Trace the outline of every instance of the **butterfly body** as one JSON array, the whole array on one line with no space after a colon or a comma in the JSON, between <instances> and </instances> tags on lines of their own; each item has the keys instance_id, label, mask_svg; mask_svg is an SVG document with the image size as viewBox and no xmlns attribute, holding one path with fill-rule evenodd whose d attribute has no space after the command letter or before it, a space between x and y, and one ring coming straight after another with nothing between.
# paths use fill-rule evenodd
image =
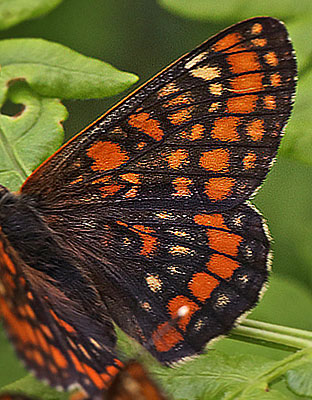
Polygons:
<instances>
[{"instance_id":1,"label":"butterfly body","mask_svg":"<svg viewBox=\"0 0 312 400\"><path fill-rule=\"evenodd\" d=\"M116 354L116 339L113 322L144 346L161 362L167 365L202 352L207 342L230 331L237 319L256 304L268 278L269 268L269 238L263 218L248 200L263 181L276 155L283 129L290 115L295 88L296 68L292 47L284 27L278 20L263 17L245 21L220 33L170 66L66 144L31 175L16 195L2 188L0 192L0 309L8 332L20 356L39 378L46 378L52 385L67 388L77 383L93 398L108 388L113 378L123 367ZM184 305L190 311L164 333L164 327Z\"/></svg>"}]
</instances>

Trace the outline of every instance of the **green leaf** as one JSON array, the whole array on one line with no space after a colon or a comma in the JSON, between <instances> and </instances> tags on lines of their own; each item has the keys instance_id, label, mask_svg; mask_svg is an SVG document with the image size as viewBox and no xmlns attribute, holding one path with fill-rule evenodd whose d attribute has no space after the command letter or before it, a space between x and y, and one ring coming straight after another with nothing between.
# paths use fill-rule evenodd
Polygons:
<instances>
[{"instance_id":1,"label":"green leaf","mask_svg":"<svg viewBox=\"0 0 312 400\"><path fill-rule=\"evenodd\" d=\"M9 91L8 97L14 103L20 103L26 105L22 113L13 117L1 114L0 117L0 183L12 190L17 190L29 174L59 147L63 140L64 131L61 123L67 116L67 112L65 108L57 99L43 98L37 95L24 83L20 82L19 84L15 84Z\"/></svg>"},{"instance_id":2,"label":"green leaf","mask_svg":"<svg viewBox=\"0 0 312 400\"><path fill-rule=\"evenodd\" d=\"M183 17L201 20L223 20L227 19L233 21L260 15L272 15L280 18L293 17L296 15L304 15L312 10L312 2L309 0L303 0L297 3L295 8L293 0L278 0L274 1L270 0L223 0L222 3L216 3L215 0L158 0L159 4L170 11Z\"/></svg>"},{"instance_id":3,"label":"green leaf","mask_svg":"<svg viewBox=\"0 0 312 400\"><path fill-rule=\"evenodd\" d=\"M278 396L280 392L270 391L266 377L266 373L272 370L279 363L257 356L243 356L239 355L231 356L221 353L215 350L210 350L207 354L173 369L168 369L156 367L152 369L155 374L163 385L166 391L176 400L202 400L207 399L212 400L231 399L235 400L266 399L286 399L287 397Z\"/></svg>"},{"instance_id":4,"label":"green leaf","mask_svg":"<svg viewBox=\"0 0 312 400\"><path fill-rule=\"evenodd\" d=\"M263 297L257 306L248 317L254 320L258 320L291 327L312 330L312 322L310 317L312 306L312 294L298 281L291 280L290 278L286 278L279 274L274 273L274 266L273 268L273 272L270 278L268 287ZM293 299L296 299L295 303Z\"/></svg>"},{"instance_id":5,"label":"green leaf","mask_svg":"<svg viewBox=\"0 0 312 400\"><path fill-rule=\"evenodd\" d=\"M306 74L299 80L297 94L292 116L289 123L285 137L284 136L280 150L280 154L289 158L295 160L312 165L312 106L312 93L311 89L312 85L312 70Z\"/></svg>"},{"instance_id":6,"label":"green leaf","mask_svg":"<svg viewBox=\"0 0 312 400\"><path fill-rule=\"evenodd\" d=\"M15 393L27 395L31 397L33 396L41 400L66 400L69 398L68 393L64 392L59 392L52 388L44 384L36 379L30 375L27 376L13 383L1 388L1 393Z\"/></svg>"},{"instance_id":7,"label":"green leaf","mask_svg":"<svg viewBox=\"0 0 312 400\"><path fill-rule=\"evenodd\" d=\"M62 45L40 39L13 39L0 41L0 62L1 66L0 87L0 103L2 104L6 95L9 83L14 80L26 80L32 89L42 96L66 99L74 98L76 99L97 98L114 95L124 90L137 81L138 78L132 74L120 71L108 64L101 61L84 56Z\"/></svg>"},{"instance_id":8,"label":"green leaf","mask_svg":"<svg viewBox=\"0 0 312 400\"><path fill-rule=\"evenodd\" d=\"M286 373L287 383L288 387L296 394L300 396L307 396L312 398L312 362L308 362L296 368L290 370Z\"/></svg>"},{"instance_id":9,"label":"green leaf","mask_svg":"<svg viewBox=\"0 0 312 400\"><path fill-rule=\"evenodd\" d=\"M21 362L17 358L14 352L13 347L8 340L1 323L0 324L0 352L1 356L0 361L0 372L1 370L0 379L0 388L12 382L25 376L27 372L23 367Z\"/></svg>"},{"instance_id":10,"label":"green leaf","mask_svg":"<svg viewBox=\"0 0 312 400\"><path fill-rule=\"evenodd\" d=\"M6 29L23 21L31 18L35 18L45 14L49 12L57 6L63 1L61 0L1 0L0 5L0 30Z\"/></svg>"},{"instance_id":11,"label":"green leaf","mask_svg":"<svg viewBox=\"0 0 312 400\"><path fill-rule=\"evenodd\" d=\"M312 56L312 41L307 40L307 32L310 28L312 24L312 14L308 14L299 18L294 20L287 24L287 28L289 32L291 40L293 41L294 48L296 52L297 59L299 71L299 77L304 72L312 68L311 62Z\"/></svg>"}]
</instances>

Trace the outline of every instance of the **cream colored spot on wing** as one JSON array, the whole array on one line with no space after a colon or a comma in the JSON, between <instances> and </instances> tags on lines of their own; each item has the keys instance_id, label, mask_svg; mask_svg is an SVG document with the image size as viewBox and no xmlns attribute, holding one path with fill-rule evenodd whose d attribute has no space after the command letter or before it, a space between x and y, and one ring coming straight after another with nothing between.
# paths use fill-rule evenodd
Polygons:
<instances>
[{"instance_id":1,"label":"cream colored spot on wing","mask_svg":"<svg viewBox=\"0 0 312 400\"><path fill-rule=\"evenodd\" d=\"M182 273L179 268L180 267L174 266L170 266L166 269L168 269L169 273L173 275L178 274L182 274Z\"/></svg>"},{"instance_id":2,"label":"cream colored spot on wing","mask_svg":"<svg viewBox=\"0 0 312 400\"><path fill-rule=\"evenodd\" d=\"M209 88L211 94L216 96L220 96L222 94L223 88L221 83L214 83L210 85Z\"/></svg>"},{"instance_id":3,"label":"cream colored spot on wing","mask_svg":"<svg viewBox=\"0 0 312 400\"><path fill-rule=\"evenodd\" d=\"M188 237L190 236L187 232L183 231L171 230L168 231L176 236L181 237Z\"/></svg>"},{"instance_id":4,"label":"cream colored spot on wing","mask_svg":"<svg viewBox=\"0 0 312 400\"><path fill-rule=\"evenodd\" d=\"M165 211L162 212L158 213L157 212L156 217L157 217L161 219L165 219L170 220L174 219L174 215L171 214Z\"/></svg>"},{"instance_id":5,"label":"cream colored spot on wing","mask_svg":"<svg viewBox=\"0 0 312 400\"><path fill-rule=\"evenodd\" d=\"M197 64L205 58L208 54L207 52L204 52L199 54L192 59L188 61L185 65L185 68L188 69L192 68L193 66Z\"/></svg>"},{"instance_id":6,"label":"cream colored spot on wing","mask_svg":"<svg viewBox=\"0 0 312 400\"><path fill-rule=\"evenodd\" d=\"M213 112L215 111L220 107L221 103L219 102L215 102L213 103L212 103L208 110L209 112Z\"/></svg>"},{"instance_id":7,"label":"cream colored spot on wing","mask_svg":"<svg viewBox=\"0 0 312 400\"><path fill-rule=\"evenodd\" d=\"M141 305L142 308L147 311L151 311L152 308L149 302L145 301L146 302L142 302Z\"/></svg>"},{"instance_id":8,"label":"cream colored spot on wing","mask_svg":"<svg viewBox=\"0 0 312 400\"><path fill-rule=\"evenodd\" d=\"M224 294L222 294L217 298L216 303L216 307L223 307L230 303L230 301L229 297Z\"/></svg>"},{"instance_id":9,"label":"cream colored spot on wing","mask_svg":"<svg viewBox=\"0 0 312 400\"><path fill-rule=\"evenodd\" d=\"M194 325L194 330L196 331L200 331L204 325L204 323L202 319L198 319Z\"/></svg>"},{"instance_id":10,"label":"cream colored spot on wing","mask_svg":"<svg viewBox=\"0 0 312 400\"><path fill-rule=\"evenodd\" d=\"M154 275L148 275L146 279L147 284L151 291L156 292L160 291L162 287L162 283L161 279L160 279L158 274Z\"/></svg>"},{"instance_id":11,"label":"cream colored spot on wing","mask_svg":"<svg viewBox=\"0 0 312 400\"><path fill-rule=\"evenodd\" d=\"M249 279L247 275L242 275L244 276L241 276L237 279L243 282L244 284L248 283Z\"/></svg>"},{"instance_id":12,"label":"cream colored spot on wing","mask_svg":"<svg viewBox=\"0 0 312 400\"><path fill-rule=\"evenodd\" d=\"M191 253L192 253L191 249L183 246L178 245L176 246L172 246L169 251L171 255L187 255Z\"/></svg>"},{"instance_id":13,"label":"cream colored spot on wing","mask_svg":"<svg viewBox=\"0 0 312 400\"><path fill-rule=\"evenodd\" d=\"M90 341L96 348L101 349L102 347L101 346L96 340L91 337L90 340Z\"/></svg>"},{"instance_id":14,"label":"cream colored spot on wing","mask_svg":"<svg viewBox=\"0 0 312 400\"><path fill-rule=\"evenodd\" d=\"M190 70L191 75L197 78L200 78L208 81L219 77L221 74L219 68L206 65L206 66L199 67L191 71Z\"/></svg>"},{"instance_id":15,"label":"cream colored spot on wing","mask_svg":"<svg viewBox=\"0 0 312 400\"><path fill-rule=\"evenodd\" d=\"M85 348L80 344L78 344L78 346L81 351L85 356L86 358L91 359L91 357Z\"/></svg>"}]
</instances>

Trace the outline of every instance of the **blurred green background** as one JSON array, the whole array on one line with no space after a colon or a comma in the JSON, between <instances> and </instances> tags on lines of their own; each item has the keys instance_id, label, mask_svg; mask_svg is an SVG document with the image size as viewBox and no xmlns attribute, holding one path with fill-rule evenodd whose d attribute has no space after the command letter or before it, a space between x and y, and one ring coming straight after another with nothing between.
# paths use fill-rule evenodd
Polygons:
<instances>
[{"instance_id":1,"label":"blurred green background","mask_svg":"<svg viewBox=\"0 0 312 400\"><path fill-rule=\"evenodd\" d=\"M244 1L180 1L180 6L186 3L186 8L176 10L171 6L178 1L126 0L65 0L62 4L49 14L41 18L25 22L0 34L0 38L38 37L61 43L86 55L104 60L123 70L138 74L141 83L172 61L220 30L247 17L266 15L282 18L292 33L300 62L300 79L307 81L298 94L299 107L295 109L291 130L301 132L306 141L304 163L298 155L286 151L281 154L263 186L253 201L266 217L273 239L274 259L270 285L261 303L251 317L264 321L312 330L312 138L312 119L312 97L310 102L312 83L310 70L312 49L312 9L306 1L300 2L301 6L294 11L287 12L288 1L254 2L250 11L242 8ZM64 123L67 139L83 128L126 94L109 99L65 102L69 112L69 119ZM24 371L13 355L11 347L6 340L4 333L0 330L0 387L24 375ZM231 341L227 339L216 345L225 351L256 352L271 358L280 358L285 353ZM206 8L205 14L202 7L197 13L196 4ZM170 9L162 7L160 3L169 5Z\"/></svg>"}]
</instances>

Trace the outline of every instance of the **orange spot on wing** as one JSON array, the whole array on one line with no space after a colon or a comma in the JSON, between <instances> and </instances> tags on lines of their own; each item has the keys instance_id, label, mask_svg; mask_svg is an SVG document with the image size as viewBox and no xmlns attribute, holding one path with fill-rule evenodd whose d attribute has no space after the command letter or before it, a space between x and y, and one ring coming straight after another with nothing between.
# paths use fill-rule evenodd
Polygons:
<instances>
[{"instance_id":1,"label":"orange spot on wing","mask_svg":"<svg viewBox=\"0 0 312 400\"><path fill-rule=\"evenodd\" d=\"M25 304L24 307L26 313L31 319L35 319L36 318L35 314L33 310L29 304Z\"/></svg>"},{"instance_id":2,"label":"orange spot on wing","mask_svg":"<svg viewBox=\"0 0 312 400\"><path fill-rule=\"evenodd\" d=\"M218 252L226 254L232 256L237 256L238 252L238 247L242 240L241 236L231 233L217 230L213 229L208 229L207 233L210 247Z\"/></svg>"},{"instance_id":3,"label":"orange spot on wing","mask_svg":"<svg viewBox=\"0 0 312 400\"><path fill-rule=\"evenodd\" d=\"M185 105L191 104L192 100L191 93L189 92L180 95L169 100L162 106L166 108L168 107L172 107L176 106Z\"/></svg>"},{"instance_id":4,"label":"orange spot on wing","mask_svg":"<svg viewBox=\"0 0 312 400\"><path fill-rule=\"evenodd\" d=\"M256 23L252 26L251 31L251 33L255 35L256 34L260 34L262 31L263 27L260 23Z\"/></svg>"},{"instance_id":5,"label":"orange spot on wing","mask_svg":"<svg viewBox=\"0 0 312 400\"><path fill-rule=\"evenodd\" d=\"M218 51L222 51L232 46L236 45L242 40L242 36L238 33L233 33L226 35L226 36L215 43L212 47L213 50L217 52Z\"/></svg>"},{"instance_id":6,"label":"orange spot on wing","mask_svg":"<svg viewBox=\"0 0 312 400\"><path fill-rule=\"evenodd\" d=\"M240 267L240 265L235 261L229 258L219 254L213 254L210 259L208 263L206 264L209 271L216 274L217 275L224 279L227 279L231 277L236 269Z\"/></svg>"},{"instance_id":7,"label":"orange spot on wing","mask_svg":"<svg viewBox=\"0 0 312 400\"><path fill-rule=\"evenodd\" d=\"M251 169L255 167L255 163L257 158L256 154L252 152L250 152L244 157L243 162L244 169Z\"/></svg>"},{"instance_id":8,"label":"orange spot on wing","mask_svg":"<svg viewBox=\"0 0 312 400\"><path fill-rule=\"evenodd\" d=\"M260 62L259 64L257 53L255 52L244 52L240 53L236 53L228 55L227 58L228 63L231 65L231 69L233 73L240 73L252 71L259 70L261 69Z\"/></svg>"},{"instance_id":9,"label":"orange spot on wing","mask_svg":"<svg viewBox=\"0 0 312 400\"><path fill-rule=\"evenodd\" d=\"M4 263L8 269L11 273L12 275L16 275L16 269L12 261L9 257L4 251L3 246L2 248L1 257Z\"/></svg>"},{"instance_id":10,"label":"orange spot on wing","mask_svg":"<svg viewBox=\"0 0 312 400\"><path fill-rule=\"evenodd\" d=\"M169 312L172 317L173 318L177 318L178 314L177 314L179 309L183 306L187 306L188 308L188 313L177 321L179 326L182 330L186 330L186 328L192 316L199 308L199 306L188 298L182 295L179 295L169 301L168 306Z\"/></svg>"},{"instance_id":11,"label":"orange spot on wing","mask_svg":"<svg viewBox=\"0 0 312 400\"><path fill-rule=\"evenodd\" d=\"M16 284L13 279L13 278L10 274L5 271L2 277L2 281L7 292L9 289L9 288L13 289L13 291L16 287ZM12 290L10 291L12 294Z\"/></svg>"},{"instance_id":12,"label":"orange spot on wing","mask_svg":"<svg viewBox=\"0 0 312 400\"><path fill-rule=\"evenodd\" d=\"M33 354L33 358L38 365L43 367L44 365L45 367L45 362L40 352L36 350L32 350Z\"/></svg>"},{"instance_id":13,"label":"orange spot on wing","mask_svg":"<svg viewBox=\"0 0 312 400\"><path fill-rule=\"evenodd\" d=\"M138 187L136 186L132 188L126 192L124 196L127 198L132 198L136 197L138 191L137 189Z\"/></svg>"},{"instance_id":14,"label":"orange spot on wing","mask_svg":"<svg viewBox=\"0 0 312 400\"><path fill-rule=\"evenodd\" d=\"M239 93L247 93L262 90L263 86L262 82L263 74L261 73L255 73L253 74L249 74L238 76L232 79L231 81L232 91Z\"/></svg>"},{"instance_id":15,"label":"orange spot on wing","mask_svg":"<svg viewBox=\"0 0 312 400\"><path fill-rule=\"evenodd\" d=\"M266 63L273 67L277 66L279 62L278 58L275 52L273 51L271 51L264 55L264 60L265 58Z\"/></svg>"},{"instance_id":16,"label":"orange spot on wing","mask_svg":"<svg viewBox=\"0 0 312 400\"><path fill-rule=\"evenodd\" d=\"M235 179L231 178L223 177L219 177L221 178L210 178L207 183L206 181L205 188L205 194L209 197L211 201L219 201L225 199L231 192L235 184Z\"/></svg>"},{"instance_id":17,"label":"orange spot on wing","mask_svg":"<svg viewBox=\"0 0 312 400\"><path fill-rule=\"evenodd\" d=\"M270 77L270 81L272 86L276 87L281 85L281 77L280 73L276 72L277 73L273 73Z\"/></svg>"},{"instance_id":18,"label":"orange spot on wing","mask_svg":"<svg viewBox=\"0 0 312 400\"><path fill-rule=\"evenodd\" d=\"M59 325L63 327L67 332L72 333L76 333L76 331L73 327L63 320L58 317L54 312L54 311L50 309L51 310L49 310L51 314L57 323Z\"/></svg>"},{"instance_id":19,"label":"orange spot on wing","mask_svg":"<svg viewBox=\"0 0 312 400\"><path fill-rule=\"evenodd\" d=\"M75 184L83 181L83 176L81 176L76 179L70 182L70 185L74 185Z\"/></svg>"},{"instance_id":20,"label":"orange spot on wing","mask_svg":"<svg viewBox=\"0 0 312 400\"><path fill-rule=\"evenodd\" d=\"M181 132L181 136L190 140L195 140L199 139L203 137L205 133L205 129L203 125L201 124L196 124L192 126L189 132Z\"/></svg>"},{"instance_id":21,"label":"orange spot on wing","mask_svg":"<svg viewBox=\"0 0 312 400\"><path fill-rule=\"evenodd\" d=\"M69 349L68 353L77 371L83 374L85 374L85 372L82 364L78 359L74 353L70 350Z\"/></svg>"},{"instance_id":22,"label":"orange spot on wing","mask_svg":"<svg viewBox=\"0 0 312 400\"><path fill-rule=\"evenodd\" d=\"M215 150L208 151L203 153L200 159L200 164L204 169L209 170L215 172L224 172L228 170L229 164L229 154L228 150L224 149L213 149Z\"/></svg>"},{"instance_id":23,"label":"orange spot on wing","mask_svg":"<svg viewBox=\"0 0 312 400\"><path fill-rule=\"evenodd\" d=\"M199 301L204 302L210 297L213 290L219 285L219 281L213 277L203 272L198 273L194 274L191 280L188 285L189 288L192 293Z\"/></svg>"},{"instance_id":24,"label":"orange spot on wing","mask_svg":"<svg viewBox=\"0 0 312 400\"><path fill-rule=\"evenodd\" d=\"M140 142L137 144L137 148L140 150L141 150L148 144L145 142Z\"/></svg>"},{"instance_id":25,"label":"orange spot on wing","mask_svg":"<svg viewBox=\"0 0 312 400\"><path fill-rule=\"evenodd\" d=\"M177 125L183 124L185 122L189 121L192 117L192 107L187 107L189 108L182 109L168 116L168 117L172 124Z\"/></svg>"},{"instance_id":26,"label":"orange spot on wing","mask_svg":"<svg viewBox=\"0 0 312 400\"><path fill-rule=\"evenodd\" d=\"M237 131L237 126L240 121L240 119L236 117L224 117L216 120L213 127L211 134L212 138L220 140L226 142L236 141L239 140L239 135Z\"/></svg>"},{"instance_id":27,"label":"orange spot on wing","mask_svg":"<svg viewBox=\"0 0 312 400\"><path fill-rule=\"evenodd\" d=\"M111 382L112 378L111 376L106 373L102 373L98 375L100 376L100 377L105 383L107 387L107 383Z\"/></svg>"},{"instance_id":28,"label":"orange spot on wing","mask_svg":"<svg viewBox=\"0 0 312 400\"><path fill-rule=\"evenodd\" d=\"M257 38L250 41L254 44L253 45L260 47L262 47L266 46L267 42L268 41L264 38Z\"/></svg>"},{"instance_id":29,"label":"orange spot on wing","mask_svg":"<svg viewBox=\"0 0 312 400\"><path fill-rule=\"evenodd\" d=\"M115 169L125 163L129 158L126 152L122 150L120 145L109 141L105 142L100 141L90 147L86 154L90 157L94 159L94 164L90 167L96 171L107 171L111 169Z\"/></svg>"},{"instance_id":30,"label":"orange spot on wing","mask_svg":"<svg viewBox=\"0 0 312 400\"><path fill-rule=\"evenodd\" d=\"M158 325L157 329L153 332L152 337L153 342L155 347L157 351L162 352L166 352L173 348L176 344L183 340L183 336L172 326L170 326L166 321L165 323Z\"/></svg>"},{"instance_id":31,"label":"orange spot on wing","mask_svg":"<svg viewBox=\"0 0 312 400\"><path fill-rule=\"evenodd\" d=\"M182 164L186 161L188 157L188 153L186 150L182 149L177 149L179 150L174 151L166 156L166 159L168 163L170 168L175 169L177 169L182 166Z\"/></svg>"},{"instance_id":32,"label":"orange spot on wing","mask_svg":"<svg viewBox=\"0 0 312 400\"><path fill-rule=\"evenodd\" d=\"M159 141L163 138L164 134L164 133L160 127L160 123L157 120L150 118L150 114L142 112L143 113L138 114L134 114L130 116L128 122L131 126L136 128L140 130L157 141Z\"/></svg>"},{"instance_id":33,"label":"orange spot on wing","mask_svg":"<svg viewBox=\"0 0 312 400\"><path fill-rule=\"evenodd\" d=\"M256 107L256 102L259 96L255 95L244 95L246 96L241 96L229 98L227 101L227 106L229 114L230 113L249 113L254 111Z\"/></svg>"},{"instance_id":34,"label":"orange spot on wing","mask_svg":"<svg viewBox=\"0 0 312 400\"><path fill-rule=\"evenodd\" d=\"M140 175L138 174L132 173L129 173L121 175L121 177L122 179L127 181L131 183L138 184L140 183Z\"/></svg>"},{"instance_id":35,"label":"orange spot on wing","mask_svg":"<svg viewBox=\"0 0 312 400\"><path fill-rule=\"evenodd\" d=\"M123 185L113 184L109 185L108 185L100 187L99 189L101 192L102 197L104 198L108 196L111 196L115 194L121 189L124 187Z\"/></svg>"},{"instance_id":36,"label":"orange spot on wing","mask_svg":"<svg viewBox=\"0 0 312 400\"><path fill-rule=\"evenodd\" d=\"M117 220L116 223L119 225L126 227L128 227L128 224L127 224L122 221Z\"/></svg>"},{"instance_id":37,"label":"orange spot on wing","mask_svg":"<svg viewBox=\"0 0 312 400\"><path fill-rule=\"evenodd\" d=\"M172 182L173 185L176 191L176 193L173 193L173 196L179 196L177 197L187 196L191 196L192 193L189 187L192 183L192 180L188 178L184 177L176 177Z\"/></svg>"},{"instance_id":38,"label":"orange spot on wing","mask_svg":"<svg viewBox=\"0 0 312 400\"><path fill-rule=\"evenodd\" d=\"M118 359L114 359L114 361L116 364L117 365L121 368L124 368L124 363L122 362Z\"/></svg>"},{"instance_id":39,"label":"orange spot on wing","mask_svg":"<svg viewBox=\"0 0 312 400\"><path fill-rule=\"evenodd\" d=\"M40 348L46 353L48 354L49 352L49 345L41 331L39 329L35 329L35 334L38 340Z\"/></svg>"},{"instance_id":40,"label":"orange spot on wing","mask_svg":"<svg viewBox=\"0 0 312 400\"><path fill-rule=\"evenodd\" d=\"M119 374L120 369L113 365L109 365L111 366L107 366L106 369L107 373L112 376L115 376L118 372Z\"/></svg>"},{"instance_id":41,"label":"orange spot on wing","mask_svg":"<svg viewBox=\"0 0 312 400\"><path fill-rule=\"evenodd\" d=\"M104 382L102 378L93 368L86 364L84 364L83 367L85 371L85 372L98 389L102 390L103 389L107 386L106 383L107 382Z\"/></svg>"},{"instance_id":42,"label":"orange spot on wing","mask_svg":"<svg viewBox=\"0 0 312 400\"><path fill-rule=\"evenodd\" d=\"M194 222L199 225L215 227L215 228L228 229L221 214L199 214L194 216Z\"/></svg>"},{"instance_id":43,"label":"orange spot on wing","mask_svg":"<svg viewBox=\"0 0 312 400\"><path fill-rule=\"evenodd\" d=\"M68 363L66 359L60 351L59 349L54 346L51 345L50 347L50 351L54 359L56 364L59 368L64 369L68 367Z\"/></svg>"},{"instance_id":44,"label":"orange spot on wing","mask_svg":"<svg viewBox=\"0 0 312 400\"><path fill-rule=\"evenodd\" d=\"M134 228L136 233L138 233L141 239L143 244L140 254L147 256L154 252L156 248L157 244L157 238L153 236L152 236L148 233L155 233L155 230L151 228L143 226L144 225L134 225L133 228Z\"/></svg>"},{"instance_id":45,"label":"orange spot on wing","mask_svg":"<svg viewBox=\"0 0 312 400\"><path fill-rule=\"evenodd\" d=\"M41 324L40 327L41 329L48 338L52 339L53 337L53 335L50 329L45 325Z\"/></svg>"},{"instance_id":46,"label":"orange spot on wing","mask_svg":"<svg viewBox=\"0 0 312 400\"><path fill-rule=\"evenodd\" d=\"M247 125L246 129L247 133L253 141L260 141L262 138L265 132L264 125L264 121L262 120L256 119Z\"/></svg>"},{"instance_id":47,"label":"orange spot on wing","mask_svg":"<svg viewBox=\"0 0 312 400\"><path fill-rule=\"evenodd\" d=\"M266 109L273 110L276 108L276 101L275 96L269 95L268 95L264 97L264 106Z\"/></svg>"}]
</instances>

